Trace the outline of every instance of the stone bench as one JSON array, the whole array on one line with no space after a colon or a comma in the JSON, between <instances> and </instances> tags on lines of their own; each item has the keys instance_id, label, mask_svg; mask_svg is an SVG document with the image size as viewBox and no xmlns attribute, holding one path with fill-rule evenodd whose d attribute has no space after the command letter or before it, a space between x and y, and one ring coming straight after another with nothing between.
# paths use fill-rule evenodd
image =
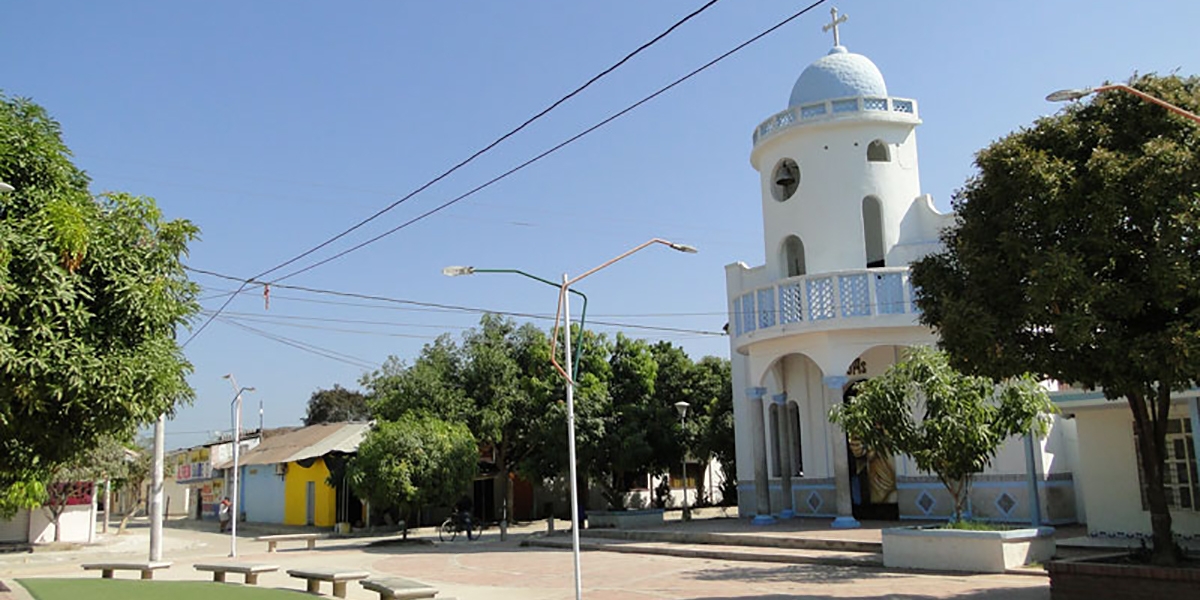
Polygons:
<instances>
[{"instance_id":1,"label":"stone bench","mask_svg":"<svg viewBox=\"0 0 1200 600\"><path fill-rule=\"evenodd\" d=\"M439 593L437 589L418 581L397 577L386 577L384 578L374 578L363 580L359 582L364 589L379 593L380 600L412 600L433 598Z\"/></svg>"},{"instance_id":2,"label":"stone bench","mask_svg":"<svg viewBox=\"0 0 1200 600\"><path fill-rule=\"evenodd\" d=\"M345 598L347 593L346 586L349 581L367 579L371 575L363 571L325 571L315 570L311 571L294 569L286 571L291 577L304 579L307 581L306 592L319 595L321 581L331 582L333 587L332 592L333 596L340 598Z\"/></svg>"},{"instance_id":3,"label":"stone bench","mask_svg":"<svg viewBox=\"0 0 1200 600\"><path fill-rule=\"evenodd\" d=\"M198 571L213 572L213 582L225 582L227 573L238 573L244 575L244 581L246 585L256 585L258 581L258 574L278 571L280 567L276 565L238 563L216 563L214 564L197 564L193 566Z\"/></svg>"},{"instance_id":4,"label":"stone bench","mask_svg":"<svg viewBox=\"0 0 1200 600\"><path fill-rule=\"evenodd\" d=\"M296 534L283 534L259 536L254 539L257 541L264 541L268 543L268 552L275 552L277 543L283 541L306 541L308 550L315 549L316 544L316 540L326 537L324 534L316 533L298 533Z\"/></svg>"},{"instance_id":5,"label":"stone bench","mask_svg":"<svg viewBox=\"0 0 1200 600\"><path fill-rule=\"evenodd\" d=\"M110 563L91 563L81 565L84 570L100 570L103 578L108 579L112 579L115 571L122 570L139 571L143 580L152 580L154 570L169 568L173 564L170 562L112 562Z\"/></svg>"}]
</instances>

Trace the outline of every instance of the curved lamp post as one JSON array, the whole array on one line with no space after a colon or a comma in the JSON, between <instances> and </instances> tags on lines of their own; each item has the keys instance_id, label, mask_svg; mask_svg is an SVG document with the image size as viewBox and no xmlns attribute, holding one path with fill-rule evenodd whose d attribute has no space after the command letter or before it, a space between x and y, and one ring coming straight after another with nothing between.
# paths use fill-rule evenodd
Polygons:
<instances>
[{"instance_id":1,"label":"curved lamp post","mask_svg":"<svg viewBox=\"0 0 1200 600\"><path fill-rule=\"evenodd\" d=\"M681 518L684 521L689 521L691 517L690 510L688 504L688 483L686 470L687 458L687 448L685 444L682 461L682 477L683 499L683 506ZM680 401L673 404L680 416L681 430L683 436L686 442L686 433L684 429L686 425L686 417L690 404L685 401Z\"/></svg>"},{"instance_id":2,"label":"curved lamp post","mask_svg":"<svg viewBox=\"0 0 1200 600\"><path fill-rule=\"evenodd\" d=\"M231 402L231 411L233 411L233 470L231 486L231 522L230 557L237 557L237 524L239 516L238 480L240 435L242 406L242 392L255 392L255 387L238 387L236 380L231 373L222 377L230 380L235 392L235 396Z\"/></svg>"},{"instance_id":3,"label":"curved lamp post","mask_svg":"<svg viewBox=\"0 0 1200 600\"><path fill-rule=\"evenodd\" d=\"M518 269L482 269L471 266L449 266L442 269L443 275L450 277L464 276L479 273L490 273L515 274L556 288L560 286L553 282ZM506 494L503 503L503 517L501 521L500 530L502 542L507 536L508 499ZM582 343L583 330L587 304L587 296L575 290L570 291L583 298L583 308L580 319L580 329L577 343ZM579 359L577 355L572 367L572 373L577 375Z\"/></svg>"},{"instance_id":4,"label":"curved lamp post","mask_svg":"<svg viewBox=\"0 0 1200 600\"><path fill-rule=\"evenodd\" d=\"M552 364L565 381L568 425L568 440L572 521L572 544L574 563L576 600L582 599L582 592L579 541L579 531L582 524L578 504L574 404L574 391L575 381L573 375L567 372L557 361L555 345L561 318L562 323L569 323L570 319L569 297L567 294L571 285L651 245L661 244L682 252L693 253L698 252L694 247L654 238L635 247L591 269L572 279L564 272L560 289L554 327L551 337L550 359ZM568 365L572 364L571 343L568 326L563 329L564 360Z\"/></svg>"},{"instance_id":5,"label":"curved lamp post","mask_svg":"<svg viewBox=\"0 0 1200 600\"><path fill-rule=\"evenodd\" d=\"M681 252L694 253L698 251L694 247L654 238L635 247L571 279L564 272L561 285L515 269L476 269L472 267L446 267L442 272L448 276L455 276L491 272L517 274L559 288L558 304L551 339L550 359L553 366L566 382L566 402L567 406L570 498L572 521L572 550L574 566L575 598L581 600L582 594L579 537L581 522L578 504L574 407L574 388L578 367L578 356L573 361L569 326L563 329L564 360L571 368L570 373L557 362L556 345L560 322L570 323L569 292L584 297L584 313L586 309L586 296L569 288L573 284L653 244L662 244ZM581 312L579 337L582 342L584 320Z\"/></svg>"},{"instance_id":6,"label":"curved lamp post","mask_svg":"<svg viewBox=\"0 0 1200 600\"><path fill-rule=\"evenodd\" d=\"M1200 116L1190 112L1182 108L1124 84L1109 84L1093 88L1073 89L1067 89L1056 91L1046 96L1046 101L1059 102L1078 100L1092 94L1113 90L1119 90L1129 93L1146 101L1160 106L1171 112L1184 117L1196 123L1200 123Z\"/></svg>"}]
</instances>

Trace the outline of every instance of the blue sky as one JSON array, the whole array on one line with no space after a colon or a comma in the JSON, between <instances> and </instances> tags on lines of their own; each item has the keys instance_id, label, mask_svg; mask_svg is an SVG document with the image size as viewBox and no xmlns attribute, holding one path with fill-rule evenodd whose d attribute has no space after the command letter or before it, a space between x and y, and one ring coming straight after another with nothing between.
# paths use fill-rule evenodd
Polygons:
<instances>
[{"instance_id":1,"label":"blue sky","mask_svg":"<svg viewBox=\"0 0 1200 600\"><path fill-rule=\"evenodd\" d=\"M247 278L289 258L390 203L509 130L702 4L702 0L441 2L9 2L0 4L0 90L33 98L55 115L95 191L119 190L156 197L167 216L192 219L203 231L187 262L196 267ZM879 65L891 95L917 99L924 124L918 130L922 186L942 210L972 171L973 152L1058 107L1042 100L1050 90L1124 80L1135 72L1200 74L1194 36L1200 4L1191 0L1140 3L1080 0L983 2L839 0L817 9L580 141L460 203L358 252L287 280L288 284L409 300L526 313L553 314L556 291L521 278L491 275L449 279L439 273L447 265L521 269L549 278L579 273L654 236L699 246L696 256L650 248L583 282L595 320L715 332L726 322L723 267L732 262L763 263L758 177L748 162L752 130L761 120L785 108L795 77L833 43L821 30L833 5L850 15L841 42ZM375 303L274 288L268 310L259 291L236 299L227 310L245 325L354 358L348 364L299 350L217 321L187 347L198 399L167 426L169 447L197 444L229 425L230 373L256 389L245 417L252 425L261 399L267 426L298 424L310 393L336 383L353 388L364 371L391 355L410 360L431 337L477 324L478 314ZM427 211L598 122L808 5L805 1L723 0L620 69L493 151L332 248L342 249ZM694 356L729 353L723 336L626 330L629 334L679 343ZM208 297L236 287L226 280L197 276Z\"/></svg>"}]
</instances>

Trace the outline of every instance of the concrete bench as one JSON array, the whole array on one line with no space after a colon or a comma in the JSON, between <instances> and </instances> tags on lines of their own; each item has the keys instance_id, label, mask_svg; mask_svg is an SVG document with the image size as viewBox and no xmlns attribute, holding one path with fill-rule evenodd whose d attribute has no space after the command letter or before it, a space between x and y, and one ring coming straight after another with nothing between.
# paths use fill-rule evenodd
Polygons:
<instances>
[{"instance_id":1,"label":"concrete bench","mask_svg":"<svg viewBox=\"0 0 1200 600\"><path fill-rule=\"evenodd\" d=\"M412 600L433 598L439 593L437 589L420 582L400 577L387 577L385 578L374 578L363 580L359 582L364 589L379 593L380 600Z\"/></svg>"},{"instance_id":2,"label":"concrete bench","mask_svg":"<svg viewBox=\"0 0 1200 600\"><path fill-rule=\"evenodd\" d=\"M173 564L170 562L113 562L111 563L91 563L81 565L84 570L100 570L103 578L108 579L112 579L115 571L121 570L140 571L140 579L147 580L153 579L153 573L155 570L168 568Z\"/></svg>"},{"instance_id":3,"label":"concrete bench","mask_svg":"<svg viewBox=\"0 0 1200 600\"><path fill-rule=\"evenodd\" d=\"M257 585L258 574L278 571L280 567L275 565L237 563L217 563L213 564L197 564L193 566L198 571L213 572L213 582L225 582L227 573L238 573L244 575L244 582L248 585Z\"/></svg>"},{"instance_id":4,"label":"concrete bench","mask_svg":"<svg viewBox=\"0 0 1200 600\"><path fill-rule=\"evenodd\" d=\"M371 574L361 571L310 571L293 569L286 571L291 577L305 579L307 582L306 591L313 594L318 594L320 589L320 581L326 581L331 582L333 587L332 592L333 596L340 598L345 598L347 593L346 586L349 581L367 579Z\"/></svg>"},{"instance_id":5,"label":"concrete bench","mask_svg":"<svg viewBox=\"0 0 1200 600\"><path fill-rule=\"evenodd\" d=\"M284 534L259 536L254 539L257 541L266 541L268 544L268 552L275 552L277 543L283 541L306 541L308 550L315 549L316 544L316 540L326 537L324 534L316 533L298 533L296 534Z\"/></svg>"}]
</instances>

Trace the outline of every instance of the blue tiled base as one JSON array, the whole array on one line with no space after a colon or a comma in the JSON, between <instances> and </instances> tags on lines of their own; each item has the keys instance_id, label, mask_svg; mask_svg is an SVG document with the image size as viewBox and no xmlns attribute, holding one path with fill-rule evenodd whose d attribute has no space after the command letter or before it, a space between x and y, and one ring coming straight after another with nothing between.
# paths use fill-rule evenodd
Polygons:
<instances>
[{"instance_id":1,"label":"blue tiled base","mask_svg":"<svg viewBox=\"0 0 1200 600\"><path fill-rule=\"evenodd\" d=\"M757 526L762 526L771 525L775 523L776 519L769 515L757 515L751 520L751 524Z\"/></svg>"},{"instance_id":2,"label":"blue tiled base","mask_svg":"<svg viewBox=\"0 0 1200 600\"><path fill-rule=\"evenodd\" d=\"M784 509L778 516L778 518L783 519L791 519L795 517L795 512L790 509Z\"/></svg>"},{"instance_id":3,"label":"blue tiled base","mask_svg":"<svg viewBox=\"0 0 1200 600\"><path fill-rule=\"evenodd\" d=\"M836 529L851 529L860 527L860 523L856 519L851 516L840 516L833 521L831 526Z\"/></svg>"}]
</instances>

